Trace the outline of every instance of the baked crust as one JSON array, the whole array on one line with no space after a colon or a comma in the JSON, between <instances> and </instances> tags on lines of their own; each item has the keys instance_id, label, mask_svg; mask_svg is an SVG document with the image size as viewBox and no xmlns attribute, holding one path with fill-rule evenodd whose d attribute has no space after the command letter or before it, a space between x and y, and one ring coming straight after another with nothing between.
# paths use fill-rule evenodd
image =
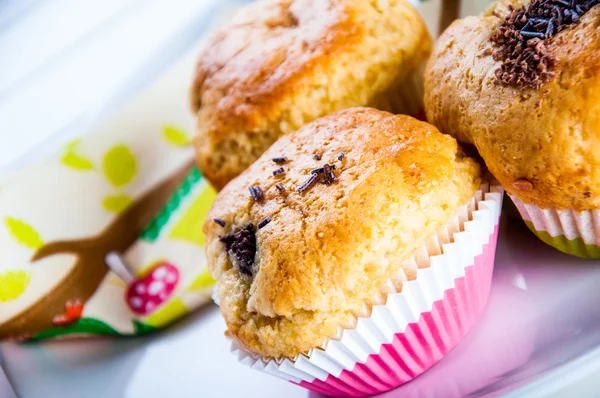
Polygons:
<instances>
[{"instance_id":1,"label":"baked crust","mask_svg":"<svg viewBox=\"0 0 600 398\"><path fill-rule=\"evenodd\" d=\"M262 0L243 8L229 25L214 34L200 56L190 93L191 107L197 115L197 133L194 141L198 163L204 175L219 189L246 168L280 136L295 130L304 124L331 112L353 106L369 106L400 113L414 114L422 109L422 75L425 63L431 51L431 40L424 22L416 10L406 0L390 0L386 2L362 0Z\"/></svg>"},{"instance_id":2,"label":"baked crust","mask_svg":"<svg viewBox=\"0 0 600 398\"><path fill-rule=\"evenodd\" d=\"M494 72L502 63L493 59L491 53L494 48L489 39L509 12L507 8L509 4L515 7L529 2L504 1L495 4L482 15L458 20L447 29L436 44L426 72L426 88L425 103L428 120L445 133L452 135L462 142L475 144L489 169L510 194L514 194L524 201L545 208L584 210L600 208L600 6L590 9L581 19L579 23L567 28L548 40L547 49L557 58L556 77L538 90L518 88L496 84Z\"/></svg>"},{"instance_id":3,"label":"baked crust","mask_svg":"<svg viewBox=\"0 0 600 398\"><path fill-rule=\"evenodd\" d=\"M319 345L327 338L335 335L339 326L351 320L352 314L379 291L406 258L441 226L446 224L458 207L465 204L480 186L480 169L476 161L464 155L453 138L439 133L435 127L407 116L396 115L368 108L352 108L323 117L280 139L249 168L225 187L217 196L204 226L209 270L217 281L217 293L229 334L248 349L265 357L292 357ZM238 270L220 238L240 230L250 223L256 225L268 216L272 221L256 232L256 272L250 278ZM326 163L335 165L336 182L330 185L318 182L302 194L296 189L309 178L313 169L321 167ZM258 203L250 198L249 185L260 186L265 195ZM271 159L282 156L290 158L284 165L277 165ZM275 177L272 171L283 166L286 172ZM224 221L225 228L214 222L214 217ZM286 188L282 194L276 187L277 182ZM337 158L342 151L346 154L341 161ZM321 155L321 161L314 160L315 154Z\"/></svg>"}]
</instances>

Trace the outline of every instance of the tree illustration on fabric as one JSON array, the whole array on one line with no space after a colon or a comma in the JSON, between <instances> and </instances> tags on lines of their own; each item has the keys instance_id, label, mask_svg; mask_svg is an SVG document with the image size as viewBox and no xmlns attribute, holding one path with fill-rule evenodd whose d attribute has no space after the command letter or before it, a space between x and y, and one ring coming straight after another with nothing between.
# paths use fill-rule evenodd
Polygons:
<instances>
[{"instance_id":1,"label":"tree illustration on fabric","mask_svg":"<svg viewBox=\"0 0 600 398\"><path fill-rule=\"evenodd\" d=\"M146 227L193 168L193 163L191 162L151 189L121 212L109 225L96 236L72 241L57 241L45 243L33 227L21 220L6 218L5 224L12 236L21 244L35 250L31 260L32 263L47 257L59 254L72 254L76 256L76 261L68 274L37 302L4 323L0 329L0 339L21 336L25 333L36 338L44 338L35 334L43 331L47 334L68 333L68 328L57 331L53 321L56 316L64 315L66 304L77 300L83 304L92 296L104 279L109 270L105 262L106 255L110 252L124 253L139 237ZM115 185L126 184L135 173L135 169L125 150L115 146L104 158L104 170L107 177ZM110 331L105 327L87 319L83 318L69 326L79 332ZM92 164L72 150L72 156L65 155L69 162L83 166L85 170ZM27 280L27 273L2 277ZM16 296L14 283L9 292L0 291L7 296ZM119 171L112 169L120 161ZM124 175L122 170L129 170ZM26 286L27 282L19 282Z\"/></svg>"},{"instance_id":2,"label":"tree illustration on fabric","mask_svg":"<svg viewBox=\"0 0 600 398\"><path fill-rule=\"evenodd\" d=\"M125 252L139 239L151 242L157 239L184 200L203 178L192 161L148 191L141 197L134 201L124 190L136 177L138 167L134 153L125 145L117 144L109 148L96 163L81 150L79 139L66 144L60 159L62 164L75 172L98 173L114 188L114 192L102 198L100 206L116 215L114 220L97 235L77 240L45 242L39 232L25 220L8 217L4 220L5 227L17 243L33 251L31 266L43 266L36 261L59 254L73 254L76 259L68 274L37 302L0 326L0 339L11 337L39 340L70 334L121 335L119 331L100 320L84 316L84 306L97 290L109 271L116 271L107 265L107 258ZM148 314L144 322L132 320L135 334L148 333L187 313L187 309L180 297L169 299L179 278L177 268L162 260L131 274L129 284L125 278L126 299L128 304L141 300L146 306L138 308L133 313ZM203 245L204 241L201 225L216 193L209 185L202 187L198 195L175 222L168 238L186 241L195 245ZM14 300L21 296L29 284L32 274L30 270L12 270L0 275L0 302ZM173 125L164 125L160 136L170 145L180 147L190 146L189 136L181 129ZM205 292L214 282L206 270L192 284L187 291L199 293ZM157 293L164 304L154 303L156 298L143 295L161 283L165 286ZM161 308L154 312L147 307L149 303Z\"/></svg>"}]
</instances>

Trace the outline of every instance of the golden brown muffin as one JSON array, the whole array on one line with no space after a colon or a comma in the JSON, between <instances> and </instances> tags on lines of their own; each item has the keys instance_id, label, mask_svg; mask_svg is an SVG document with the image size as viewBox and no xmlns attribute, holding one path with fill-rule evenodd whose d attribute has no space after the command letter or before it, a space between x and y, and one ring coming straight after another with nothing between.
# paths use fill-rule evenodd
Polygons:
<instances>
[{"instance_id":1,"label":"golden brown muffin","mask_svg":"<svg viewBox=\"0 0 600 398\"><path fill-rule=\"evenodd\" d=\"M509 192L524 201L545 208L584 210L600 208L600 6L592 7L573 23L556 33L558 23L555 18L548 38L530 43L534 53L531 57L541 54L546 62L510 64L510 58L502 54L504 46L490 39L497 33L506 30L500 26L511 13L507 6L512 6L518 11L522 5L539 6L528 2L505 1L495 4L482 15L457 21L449 27L437 42L426 73L426 111L428 120L445 133L451 134L459 140L476 146L490 170ZM539 32L531 32L531 24L524 29L528 37L540 36ZM539 30L549 30L547 21ZM580 6L586 3L594 4L588 0L579 2Z\"/></svg>"},{"instance_id":2,"label":"golden brown muffin","mask_svg":"<svg viewBox=\"0 0 600 398\"><path fill-rule=\"evenodd\" d=\"M405 259L441 226L445 225L459 206L464 205L480 185L480 170L477 163L463 154L452 137L440 133L432 126L416 119L367 108L352 108L323 117L280 139L249 168L224 188L217 196L204 226L209 269L217 281L217 293L230 335L248 349L265 357L291 357L321 345L327 337L334 336L339 326L351 320L353 312L361 309L364 303L376 295ZM249 192L249 187L260 187L261 194L256 202ZM313 174L317 176L313 184L300 193ZM273 162L282 157L289 159L283 163ZM283 173L273 173L281 167Z\"/></svg>"},{"instance_id":3,"label":"golden brown muffin","mask_svg":"<svg viewBox=\"0 0 600 398\"><path fill-rule=\"evenodd\" d=\"M204 175L219 189L245 169L282 135L298 129L302 125L328 113L353 106L372 106L397 113L415 114L422 109L424 65L431 50L431 40L424 22L416 10L405 0L378 2L367 0L263 0L242 8L230 24L212 36L200 57L191 91L192 110L197 114L197 134L194 140L198 163Z\"/></svg>"}]
</instances>

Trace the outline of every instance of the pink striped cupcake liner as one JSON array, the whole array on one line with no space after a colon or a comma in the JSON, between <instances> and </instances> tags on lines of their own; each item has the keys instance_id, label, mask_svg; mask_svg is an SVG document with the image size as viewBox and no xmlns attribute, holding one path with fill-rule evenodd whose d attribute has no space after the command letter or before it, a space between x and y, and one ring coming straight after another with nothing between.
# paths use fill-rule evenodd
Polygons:
<instances>
[{"instance_id":1,"label":"pink striped cupcake liner","mask_svg":"<svg viewBox=\"0 0 600 398\"><path fill-rule=\"evenodd\" d=\"M340 329L337 335L328 339L319 347L293 358L264 358L245 349L232 340L232 351L241 362L255 369L289 381L316 392L332 396L362 397L389 391L417 377L443 358L471 329L484 310L489 296L503 195L503 188L495 182L491 184L484 183L469 203L459 209L455 216L408 259L403 264L402 271L392 276L378 297L374 297L355 317L351 324Z\"/></svg>"},{"instance_id":2,"label":"pink striped cupcake liner","mask_svg":"<svg viewBox=\"0 0 600 398\"><path fill-rule=\"evenodd\" d=\"M541 208L533 204L525 203L514 195L510 195L511 198L528 228L540 239L547 244L567 254L588 259L600 259L600 209L579 211L568 209Z\"/></svg>"}]
</instances>

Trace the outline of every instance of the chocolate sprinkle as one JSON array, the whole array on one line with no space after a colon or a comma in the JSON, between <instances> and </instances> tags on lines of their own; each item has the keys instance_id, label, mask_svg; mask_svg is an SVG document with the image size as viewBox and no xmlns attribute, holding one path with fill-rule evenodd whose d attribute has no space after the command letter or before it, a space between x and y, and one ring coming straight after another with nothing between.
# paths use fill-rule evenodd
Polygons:
<instances>
[{"instance_id":1,"label":"chocolate sprinkle","mask_svg":"<svg viewBox=\"0 0 600 398\"><path fill-rule=\"evenodd\" d=\"M342 151L338 156L338 160L341 161L345 158L345 152Z\"/></svg>"},{"instance_id":2,"label":"chocolate sprinkle","mask_svg":"<svg viewBox=\"0 0 600 398\"><path fill-rule=\"evenodd\" d=\"M262 189L258 186L250 186L248 189L254 201L257 202L261 200L262 199L264 195Z\"/></svg>"},{"instance_id":3,"label":"chocolate sprinkle","mask_svg":"<svg viewBox=\"0 0 600 398\"><path fill-rule=\"evenodd\" d=\"M272 161L278 164L284 163L288 161L288 158L284 156L280 157L278 157L272 158Z\"/></svg>"},{"instance_id":4,"label":"chocolate sprinkle","mask_svg":"<svg viewBox=\"0 0 600 398\"><path fill-rule=\"evenodd\" d=\"M258 229L261 229L271 222L271 218L268 217L264 219L258 224Z\"/></svg>"},{"instance_id":5,"label":"chocolate sprinkle","mask_svg":"<svg viewBox=\"0 0 600 398\"><path fill-rule=\"evenodd\" d=\"M226 226L226 222L219 218L214 218L213 220L214 222L222 227L225 227Z\"/></svg>"},{"instance_id":6,"label":"chocolate sprinkle","mask_svg":"<svg viewBox=\"0 0 600 398\"><path fill-rule=\"evenodd\" d=\"M590 198L592 195L592 193L588 191L587 191L583 193L583 196L587 198Z\"/></svg>"},{"instance_id":7,"label":"chocolate sprinkle","mask_svg":"<svg viewBox=\"0 0 600 398\"><path fill-rule=\"evenodd\" d=\"M322 158L320 154L314 154L313 159L318 161L322 159L320 158Z\"/></svg>"},{"instance_id":8,"label":"chocolate sprinkle","mask_svg":"<svg viewBox=\"0 0 600 398\"><path fill-rule=\"evenodd\" d=\"M273 171L273 175L276 176L277 176L284 173L285 171L283 167L281 167Z\"/></svg>"},{"instance_id":9,"label":"chocolate sprinkle","mask_svg":"<svg viewBox=\"0 0 600 398\"><path fill-rule=\"evenodd\" d=\"M285 189L282 184L278 183L275 186L279 191L281 193L285 192Z\"/></svg>"},{"instance_id":10,"label":"chocolate sprinkle","mask_svg":"<svg viewBox=\"0 0 600 398\"><path fill-rule=\"evenodd\" d=\"M254 225L250 223L243 229L235 233L220 238L220 241L224 243L227 251L237 260L236 265L241 274L252 276L253 274L253 266L257 248L256 243L256 238Z\"/></svg>"},{"instance_id":11,"label":"chocolate sprinkle","mask_svg":"<svg viewBox=\"0 0 600 398\"><path fill-rule=\"evenodd\" d=\"M325 169L324 167L322 167L315 169L311 170L311 174L323 174ZM334 165L330 165L326 164L326 166L329 166L330 170L335 170L336 168L336 166Z\"/></svg>"},{"instance_id":12,"label":"chocolate sprinkle","mask_svg":"<svg viewBox=\"0 0 600 398\"><path fill-rule=\"evenodd\" d=\"M600 3L600 0L533 0L528 6L515 9L509 6L510 13L490 39L498 48L493 55L495 61L502 61L502 65L495 72L497 83L522 88L538 89L544 84L554 79L556 73L553 69L557 63L556 57L550 53L546 45L548 40L569 26L578 22L583 14Z\"/></svg>"},{"instance_id":13,"label":"chocolate sprinkle","mask_svg":"<svg viewBox=\"0 0 600 398\"><path fill-rule=\"evenodd\" d=\"M330 164L325 164L323 168L323 181L326 185L330 185L336 181L337 181L337 178L333 172L334 167L329 165Z\"/></svg>"},{"instance_id":14,"label":"chocolate sprinkle","mask_svg":"<svg viewBox=\"0 0 600 398\"><path fill-rule=\"evenodd\" d=\"M333 171L333 170L337 169L335 165L325 164L323 167L312 170L310 178L297 189L299 193L302 193L312 186L318 179L322 176L321 182L327 185L331 185L333 183L337 181L337 177Z\"/></svg>"},{"instance_id":15,"label":"chocolate sprinkle","mask_svg":"<svg viewBox=\"0 0 600 398\"><path fill-rule=\"evenodd\" d=\"M308 180L304 182L301 186L297 188L298 193L302 193L309 189L317 180L319 177L319 175L315 173L312 173Z\"/></svg>"}]
</instances>

